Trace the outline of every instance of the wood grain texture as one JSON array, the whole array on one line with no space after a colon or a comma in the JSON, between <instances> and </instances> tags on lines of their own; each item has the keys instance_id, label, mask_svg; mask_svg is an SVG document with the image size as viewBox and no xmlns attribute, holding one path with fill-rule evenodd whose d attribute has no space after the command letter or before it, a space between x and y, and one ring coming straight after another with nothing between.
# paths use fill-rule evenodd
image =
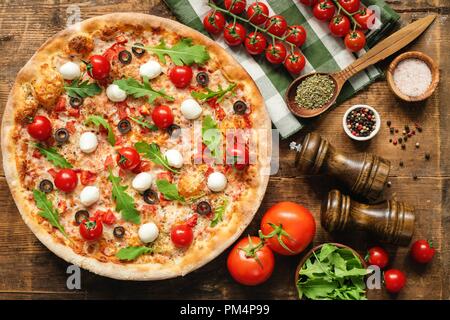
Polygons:
<instances>
[{"instance_id":1,"label":"wood grain texture","mask_svg":"<svg viewBox=\"0 0 450 320\"><path fill-rule=\"evenodd\" d=\"M438 253L430 265L420 267L410 261L407 248L388 246L393 266L404 270L408 277L407 287L397 296L391 296L382 290L371 291L368 296L373 299L449 299L450 238L446 230L450 230L450 163L448 159L450 144L448 131L450 94L448 89L449 77L450 25L450 3L446 0L416 0L412 1L386 1L402 15L402 25L432 13L438 13L436 21L421 37L402 51L414 49L429 54L441 67L441 84L432 97L426 101L412 105L397 100L383 80L378 81L355 97L320 117L309 121L307 128L290 139L280 143L280 167L277 175L271 177L265 198L253 222L245 233L255 234L262 215L268 207L282 200L296 201L310 208L316 218L318 230L313 245L332 240L342 242L353 247L363 255L367 247L377 243L362 233L349 233L331 237L319 225L320 203L330 189L340 187L337 181L327 177L302 175L294 168L295 154L289 151L289 141L301 141L304 133L315 130L328 139L336 148L345 152L365 151L381 155L391 161L391 187L385 190L383 198L400 200L415 206L417 217L414 239L421 238L433 239ZM109 298L164 299L190 298L195 299L295 299L294 272L301 257L276 257L276 269L272 278L266 283L255 288L249 288L238 285L228 275L225 264L227 252L197 271L182 278L156 282L123 282L100 277L82 270L82 289L71 291L66 288L66 262L58 258L41 244L22 221L9 192L2 169L0 169L0 271L0 299L105 299ZM9 91L18 71L47 38L64 28L68 14L69 1L23 1L3 1L0 5L0 69L0 114L2 115ZM377 108L382 118L382 127L377 137L367 143L358 143L349 139L341 128L342 117L347 107L357 103L365 103ZM81 18L85 19L97 15L121 11L134 11L171 17L169 10L159 1L118 1L80 1ZM409 140L405 150L388 143L390 136L385 120L390 120L393 126L401 128L406 124L420 123L424 131ZM424 160L425 151L432 155L429 161ZM414 148L415 142L420 142L420 148ZM418 175L418 180L413 180L413 175ZM398 164L404 162L403 168Z\"/></svg>"}]
</instances>

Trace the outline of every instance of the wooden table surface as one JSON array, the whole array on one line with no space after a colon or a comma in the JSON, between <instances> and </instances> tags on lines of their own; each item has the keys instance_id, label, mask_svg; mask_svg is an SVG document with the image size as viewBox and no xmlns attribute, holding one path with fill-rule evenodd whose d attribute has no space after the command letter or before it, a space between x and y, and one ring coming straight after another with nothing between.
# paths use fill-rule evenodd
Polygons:
<instances>
[{"instance_id":1,"label":"wooden table surface","mask_svg":"<svg viewBox=\"0 0 450 320\"><path fill-rule=\"evenodd\" d=\"M409 278L406 287L397 297L390 296L383 290L374 290L369 293L371 299L449 299L450 238L447 233L450 229L450 162L448 158L450 147L448 128L449 123L450 43L450 0L425 0L403 1L389 0L389 4L400 14L403 25L430 13L438 14L438 18L425 34L408 48L422 51L433 57L440 66L441 80L439 88L427 102L414 105L402 103L395 99L384 80L380 80L353 98L322 117L309 122L307 128L290 139L281 142L280 169L277 175L271 177L265 198L247 233L255 234L262 215L268 207L282 200L296 201L310 208L316 218L318 230L313 244L332 240L344 242L364 253L368 246L376 243L364 236L348 234L339 238L332 237L320 227L319 217L320 203L330 189L339 185L334 180L318 176L303 176L298 174L293 166L294 155L287 146L291 140L301 141L305 132L314 130L330 140L338 148L347 152L367 151L379 154L392 161L391 177L392 187L386 190L384 198L404 201L416 206L416 227L414 239L423 238L432 239L438 252L431 265L417 266L408 257L408 248L388 246L393 267L404 270ZM271 279L259 287L243 287L232 281L226 269L226 252L204 267L182 278L155 282L124 282L101 277L82 270L82 290L67 290L66 285L68 263L57 257L41 244L22 221L10 194L2 169L0 170L0 299L75 299L109 298L162 299L248 299L295 299L294 272L300 257L277 257L275 271ZM9 91L19 70L46 39L65 27L70 3L66 1L3 1L0 5L0 103L2 115ZM353 143L341 129L341 119L346 108L357 103L366 103L376 108L384 121L377 137L368 143ZM158 1L83 1L78 3L82 19L113 12L134 11L172 17L167 7ZM393 126L401 127L418 121L423 127L423 132L409 141L405 150L388 143L390 135L386 123L390 119ZM424 160L425 151L432 155L429 161ZM420 149L414 147L415 142L420 142ZM401 160L405 163L403 168L398 165ZM419 178L413 181L413 175Z\"/></svg>"}]
</instances>

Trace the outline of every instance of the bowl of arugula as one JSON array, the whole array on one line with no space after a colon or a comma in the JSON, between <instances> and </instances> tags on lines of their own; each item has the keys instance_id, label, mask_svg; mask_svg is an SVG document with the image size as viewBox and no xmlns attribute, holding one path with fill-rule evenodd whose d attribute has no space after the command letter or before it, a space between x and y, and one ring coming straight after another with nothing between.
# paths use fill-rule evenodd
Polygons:
<instances>
[{"instance_id":1,"label":"bowl of arugula","mask_svg":"<svg viewBox=\"0 0 450 320\"><path fill-rule=\"evenodd\" d=\"M299 299L326 300L366 300L365 279L369 272L367 265L364 260L356 251L349 247L342 244L334 243L325 243L311 249L300 262L296 270L295 283L299 295Z\"/></svg>"}]
</instances>

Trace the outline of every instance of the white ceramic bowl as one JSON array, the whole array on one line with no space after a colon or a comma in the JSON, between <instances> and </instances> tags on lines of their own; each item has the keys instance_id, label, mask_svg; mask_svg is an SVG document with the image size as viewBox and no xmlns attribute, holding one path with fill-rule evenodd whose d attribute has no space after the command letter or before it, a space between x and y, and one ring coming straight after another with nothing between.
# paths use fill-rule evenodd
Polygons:
<instances>
[{"instance_id":1,"label":"white ceramic bowl","mask_svg":"<svg viewBox=\"0 0 450 320\"><path fill-rule=\"evenodd\" d=\"M345 113L343 117L343 122L342 122L344 130L349 137L354 140L361 141L366 141L371 139L379 132L381 125L381 119L379 113L372 107L367 105L359 104L358 105L354 105L348 109ZM351 133L350 129L347 128L346 119L350 112L358 108L366 108L374 112L376 122L375 123L375 128L371 133L369 136L363 137L359 137L355 136Z\"/></svg>"}]
</instances>

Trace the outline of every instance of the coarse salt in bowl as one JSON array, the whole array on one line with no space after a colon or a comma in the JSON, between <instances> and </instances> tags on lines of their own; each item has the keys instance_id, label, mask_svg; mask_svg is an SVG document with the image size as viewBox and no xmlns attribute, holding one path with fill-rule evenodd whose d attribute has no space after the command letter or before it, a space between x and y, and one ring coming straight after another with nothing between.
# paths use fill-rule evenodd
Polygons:
<instances>
[{"instance_id":1,"label":"coarse salt in bowl","mask_svg":"<svg viewBox=\"0 0 450 320\"><path fill-rule=\"evenodd\" d=\"M342 122L344 130L348 136L354 140L359 141L366 141L371 139L379 132L381 125L381 118L378 112L372 107L368 105L359 104L355 105L354 105L348 109L345 113L343 117L343 122ZM375 126L372 132L367 136L357 136L353 135L351 131L347 126L347 118L350 113L354 110L360 108L366 108L370 110L374 113L375 119Z\"/></svg>"}]
</instances>

